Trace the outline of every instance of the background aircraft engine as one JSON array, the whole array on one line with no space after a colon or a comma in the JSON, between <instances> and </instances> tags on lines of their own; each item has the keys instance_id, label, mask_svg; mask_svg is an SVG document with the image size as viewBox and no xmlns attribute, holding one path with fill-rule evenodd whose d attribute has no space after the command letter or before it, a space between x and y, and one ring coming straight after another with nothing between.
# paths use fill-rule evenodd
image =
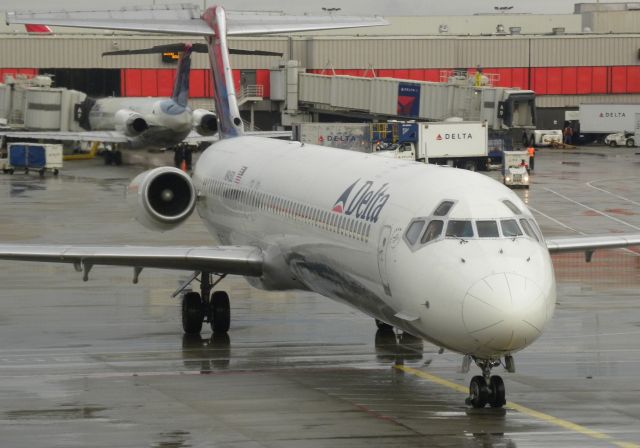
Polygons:
<instances>
[{"instance_id":1,"label":"background aircraft engine","mask_svg":"<svg viewBox=\"0 0 640 448\"><path fill-rule=\"evenodd\" d=\"M118 110L115 115L115 126L117 130L125 133L125 135L132 137L138 136L149 128L147 121L139 113L125 109Z\"/></svg>"},{"instance_id":2,"label":"background aircraft engine","mask_svg":"<svg viewBox=\"0 0 640 448\"><path fill-rule=\"evenodd\" d=\"M190 177L179 169L171 167L159 167L139 174L130 184L127 189L127 201L132 208L137 221L150 230L159 231L165 231L175 228L189 217L195 208L196 200L196 192Z\"/></svg>"},{"instance_id":3,"label":"background aircraft engine","mask_svg":"<svg viewBox=\"0 0 640 448\"><path fill-rule=\"evenodd\" d=\"M208 136L212 135L216 133L218 129L217 118L215 114L207 110L203 109L197 109L192 112L192 123L197 133L203 136Z\"/></svg>"}]
</instances>

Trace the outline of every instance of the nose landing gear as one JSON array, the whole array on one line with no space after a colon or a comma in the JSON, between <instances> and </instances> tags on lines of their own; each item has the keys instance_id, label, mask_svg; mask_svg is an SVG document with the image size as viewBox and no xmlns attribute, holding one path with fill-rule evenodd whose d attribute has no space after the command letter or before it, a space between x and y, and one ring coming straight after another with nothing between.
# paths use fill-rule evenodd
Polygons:
<instances>
[{"instance_id":1,"label":"nose landing gear","mask_svg":"<svg viewBox=\"0 0 640 448\"><path fill-rule=\"evenodd\" d=\"M500 365L500 361L484 360L476 360L476 364L483 370L483 376L474 376L470 382L469 391L469 396L466 400L466 403L474 408L483 408L488 404L493 408L500 408L506 404L504 383L501 377L496 375L491 376L491 368Z\"/></svg>"}]
</instances>

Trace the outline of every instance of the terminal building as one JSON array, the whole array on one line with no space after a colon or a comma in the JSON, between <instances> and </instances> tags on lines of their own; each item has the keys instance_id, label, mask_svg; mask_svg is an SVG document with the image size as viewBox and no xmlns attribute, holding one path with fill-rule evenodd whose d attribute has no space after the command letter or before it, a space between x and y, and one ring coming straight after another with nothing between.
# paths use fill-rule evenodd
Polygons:
<instances>
[{"instance_id":1,"label":"terminal building","mask_svg":"<svg viewBox=\"0 0 640 448\"><path fill-rule=\"evenodd\" d=\"M289 86L280 85L282 78L276 73L288 71L287 84L297 74L309 74L374 78L394 78L413 81L445 82L454 71L473 75L480 68L492 86L535 91L537 111L537 126L543 128L561 127L565 111L574 110L582 103L640 103L640 3L576 4L574 14L554 15L501 13L466 16L389 17L390 26L367 29L230 39L230 48L278 52L283 56L232 56L236 86L245 100L242 108L255 114L258 128L267 129L283 123L283 114L292 108L295 116L332 112L331 107L321 107L303 99L313 97L313 92L304 92L307 83L296 81L299 97L291 100ZM94 96L169 96L172 89L175 61L170 55L102 56L107 51L142 48L181 41L176 37L105 32L81 32L55 28L53 35L29 35L20 27L3 25L0 43L0 76L22 74L53 74L55 86L76 89ZM212 108L212 88L206 55L194 55L190 84L191 102L196 107ZM358 111L358 99L354 97L354 111Z\"/></svg>"}]
</instances>

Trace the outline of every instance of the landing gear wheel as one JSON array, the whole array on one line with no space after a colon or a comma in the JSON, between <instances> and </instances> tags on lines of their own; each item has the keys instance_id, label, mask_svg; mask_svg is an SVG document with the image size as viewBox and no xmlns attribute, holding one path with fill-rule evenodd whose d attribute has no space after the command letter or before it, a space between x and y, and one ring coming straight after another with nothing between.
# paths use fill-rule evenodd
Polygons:
<instances>
[{"instance_id":1,"label":"landing gear wheel","mask_svg":"<svg viewBox=\"0 0 640 448\"><path fill-rule=\"evenodd\" d=\"M113 153L110 151L105 151L104 154L104 161L105 165L112 165L113 161Z\"/></svg>"},{"instance_id":2,"label":"landing gear wheel","mask_svg":"<svg viewBox=\"0 0 640 448\"><path fill-rule=\"evenodd\" d=\"M58 169L54 169L53 171L53 175L56 176L59 174L59 170Z\"/></svg>"},{"instance_id":3,"label":"landing gear wheel","mask_svg":"<svg viewBox=\"0 0 640 448\"><path fill-rule=\"evenodd\" d=\"M44 168L40 168L38 172L40 177L44 177L45 173L45 169Z\"/></svg>"},{"instance_id":4,"label":"landing gear wheel","mask_svg":"<svg viewBox=\"0 0 640 448\"><path fill-rule=\"evenodd\" d=\"M384 322L377 319L375 319L375 322L378 329L384 331L392 331L394 327Z\"/></svg>"},{"instance_id":5,"label":"landing gear wheel","mask_svg":"<svg viewBox=\"0 0 640 448\"><path fill-rule=\"evenodd\" d=\"M489 386L490 390L489 401L489 405L493 408L500 408L506 404L505 395L505 386L503 381L500 376L492 376L490 379L490 384Z\"/></svg>"},{"instance_id":6,"label":"landing gear wheel","mask_svg":"<svg viewBox=\"0 0 640 448\"><path fill-rule=\"evenodd\" d=\"M182 302L182 323L185 334L199 334L201 330L204 318L204 311L201 297L199 293L195 292L189 292L184 295Z\"/></svg>"},{"instance_id":7,"label":"landing gear wheel","mask_svg":"<svg viewBox=\"0 0 640 448\"><path fill-rule=\"evenodd\" d=\"M469 391L469 396L468 401L470 405L474 408L484 408L488 402L489 398L489 391L485 379L481 376L474 376L470 382Z\"/></svg>"},{"instance_id":8,"label":"landing gear wheel","mask_svg":"<svg viewBox=\"0 0 640 448\"><path fill-rule=\"evenodd\" d=\"M122 156L122 152L119 150L117 150L113 155L113 161L116 166L121 166L123 162Z\"/></svg>"},{"instance_id":9,"label":"landing gear wheel","mask_svg":"<svg viewBox=\"0 0 640 448\"><path fill-rule=\"evenodd\" d=\"M217 291L212 294L210 307L211 311L211 320L210 320L212 331L217 335L226 334L230 327L230 303L228 294L224 291Z\"/></svg>"}]
</instances>

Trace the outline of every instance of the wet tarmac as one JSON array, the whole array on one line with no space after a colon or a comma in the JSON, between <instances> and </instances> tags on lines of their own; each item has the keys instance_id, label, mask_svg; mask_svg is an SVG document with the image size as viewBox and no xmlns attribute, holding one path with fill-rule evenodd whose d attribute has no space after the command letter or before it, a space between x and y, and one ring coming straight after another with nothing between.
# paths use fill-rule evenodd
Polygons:
<instances>
[{"instance_id":1,"label":"wet tarmac","mask_svg":"<svg viewBox=\"0 0 640 448\"><path fill-rule=\"evenodd\" d=\"M0 263L0 447L375 447L398 446L451 447L569 447L638 446L640 440L640 257L637 250L598 251L589 265L580 254L555 257L559 296L556 317L538 342L516 356L517 374L495 370L505 378L509 406L504 410L469 410L464 404L464 390L476 369L465 375L458 372L462 357L405 336L376 332L374 322L356 311L311 293L267 293L251 289L241 278L226 279L223 284L232 296L232 328L228 337L183 338L176 300L169 297L185 273L145 269L138 285L131 285L132 271L124 268L95 267L87 284L69 265ZM195 216L177 230L161 234L144 231L132 218L124 201L124 185L141 169L134 167L104 167L97 161L67 163L59 178L0 174L0 240L36 243L205 244L208 237ZM531 189L518 191L533 209L546 235L640 231L640 149L593 148L586 150L539 150Z\"/></svg>"}]
</instances>

